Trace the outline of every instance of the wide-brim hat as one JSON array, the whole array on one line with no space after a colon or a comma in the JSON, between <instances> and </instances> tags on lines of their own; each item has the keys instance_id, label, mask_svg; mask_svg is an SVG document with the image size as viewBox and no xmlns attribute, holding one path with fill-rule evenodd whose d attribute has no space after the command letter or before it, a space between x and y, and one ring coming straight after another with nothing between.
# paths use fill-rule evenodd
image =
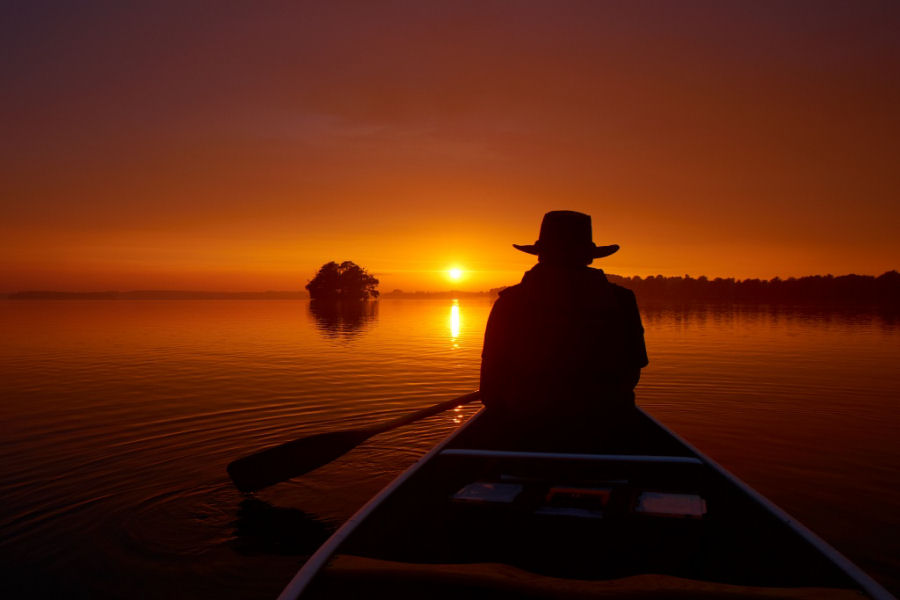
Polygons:
<instances>
[{"instance_id":1,"label":"wide-brim hat","mask_svg":"<svg viewBox=\"0 0 900 600\"><path fill-rule=\"evenodd\" d=\"M591 218L588 214L573 211L562 210L549 212L544 215L541 225L539 238L534 244L528 245L512 244L516 249L534 255L553 253L578 254L586 255L592 258L600 258L608 256L619 250L619 246L615 244L603 246L598 246L593 242Z\"/></svg>"}]
</instances>

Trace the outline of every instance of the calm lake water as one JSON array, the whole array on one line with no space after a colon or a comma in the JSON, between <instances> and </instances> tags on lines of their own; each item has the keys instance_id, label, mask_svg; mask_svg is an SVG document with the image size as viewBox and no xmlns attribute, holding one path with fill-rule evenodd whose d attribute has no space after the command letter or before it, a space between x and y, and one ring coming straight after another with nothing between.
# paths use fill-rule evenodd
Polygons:
<instances>
[{"instance_id":1,"label":"calm lake water","mask_svg":"<svg viewBox=\"0 0 900 600\"><path fill-rule=\"evenodd\" d=\"M68 597L273 598L317 545L361 504L477 409L471 406L374 438L330 466L246 498L234 490L224 471L228 461L263 447L315 432L372 424L476 389L482 337L491 301L465 300L384 300L357 315L320 314L305 301L0 301L0 424L0 596L43 597L65 592ZM900 321L883 314L731 307L689 311L643 310L650 361L638 388L639 404L826 539L898 595L900 589Z\"/></svg>"}]
</instances>

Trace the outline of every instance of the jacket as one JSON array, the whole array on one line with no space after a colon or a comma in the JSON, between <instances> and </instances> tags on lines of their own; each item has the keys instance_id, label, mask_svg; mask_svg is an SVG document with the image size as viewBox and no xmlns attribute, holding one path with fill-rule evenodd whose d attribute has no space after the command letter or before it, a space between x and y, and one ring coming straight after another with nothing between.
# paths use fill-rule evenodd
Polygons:
<instances>
[{"instance_id":1,"label":"jacket","mask_svg":"<svg viewBox=\"0 0 900 600\"><path fill-rule=\"evenodd\" d=\"M633 291L609 282L602 270L585 267L562 267L540 263L525 274L521 283L503 290L492 308L486 329L482 355L481 386L483 401L488 407L525 415L549 412L575 415L633 404L632 388L636 384L640 369L648 364L641 320Z\"/></svg>"}]
</instances>

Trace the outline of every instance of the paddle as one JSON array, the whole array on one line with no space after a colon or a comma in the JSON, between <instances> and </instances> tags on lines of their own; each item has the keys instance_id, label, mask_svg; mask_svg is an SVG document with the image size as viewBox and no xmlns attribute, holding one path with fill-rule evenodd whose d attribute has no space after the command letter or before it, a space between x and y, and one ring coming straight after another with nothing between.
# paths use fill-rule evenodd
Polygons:
<instances>
[{"instance_id":1,"label":"paddle","mask_svg":"<svg viewBox=\"0 0 900 600\"><path fill-rule=\"evenodd\" d=\"M243 492L253 492L311 471L336 459L354 448L370 437L411 423L473 401L480 398L480 391L476 391L367 428L321 433L305 437L260 451L234 461L227 466L227 470L236 487Z\"/></svg>"}]
</instances>

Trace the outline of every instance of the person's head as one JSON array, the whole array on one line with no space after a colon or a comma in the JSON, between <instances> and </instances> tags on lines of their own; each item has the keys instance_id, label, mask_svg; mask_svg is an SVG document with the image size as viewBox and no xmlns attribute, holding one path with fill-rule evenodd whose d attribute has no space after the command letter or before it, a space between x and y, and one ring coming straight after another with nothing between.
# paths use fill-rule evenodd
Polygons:
<instances>
[{"instance_id":1,"label":"person's head","mask_svg":"<svg viewBox=\"0 0 900 600\"><path fill-rule=\"evenodd\" d=\"M512 245L518 250L538 256L539 262L563 266L587 266L595 259L610 255L619 249L619 245L596 246L592 239L592 231L591 216L576 211L559 210L546 213L543 218L538 241L531 245Z\"/></svg>"}]
</instances>

